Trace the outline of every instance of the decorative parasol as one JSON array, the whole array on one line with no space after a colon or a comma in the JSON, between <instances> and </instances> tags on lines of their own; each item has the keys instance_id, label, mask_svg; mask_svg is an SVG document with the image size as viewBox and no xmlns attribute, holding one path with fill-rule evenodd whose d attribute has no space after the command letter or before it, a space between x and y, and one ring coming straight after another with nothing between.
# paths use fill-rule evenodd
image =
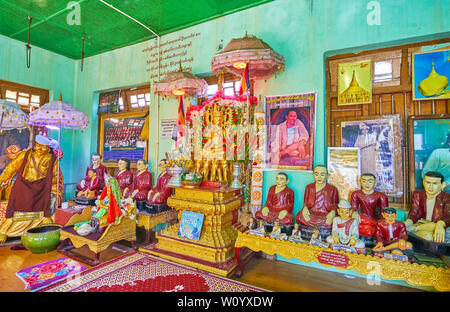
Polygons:
<instances>
[{"instance_id":1,"label":"decorative parasol","mask_svg":"<svg viewBox=\"0 0 450 312\"><path fill-rule=\"evenodd\" d=\"M5 100L0 100L0 130L24 129L28 127L28 121L29 117L26 113L22 111L18 104L14 102L9 101Z\"/></svg>"},{"instance_id":2,"label":"decorative parasol","mask_svg":"<svg viewBox=\"0 0 450 312\"><path fill-rule=\"evenodd\" d=\"M62 128L69 129L85 129L88 124L88 118L86 114L78 110L70 103L62 101L61 93L58 101L52 101L31 112L30 111L29 124L33 126L46 126L50 129L58 130L58 148L60 145L60 133ZM59 161L60 155L57 155L58 162L57 193L59 193ZM58 201L57 199L56 208L58 205Z\"/></svg>"},{"instance_id":3,"label":"decorative parasol","mask_svg":"<svg viewBox=\"0 0 450 312\"><path fill-rule=\"evenodd\" d=\"M71 104L67 102L63 102L60 95L60 100L56 101L52 101L31 112L30 113L29 123L34 126L54 126L60 129L62 128L69 129L85 129L88 124L88 120L87 115L77 109Z\"/></svg>"},{"instance_id":4,"label":"decorative parasol","mask_svg":"<svg viewBox=\"0 0 450 312\"><path fill-rule=\"evenodd\" d=\"M155 92L170 95L184 95L185 93L197 95L201 95L206 94L208 85L205 80L197 77L191 73L182 71L181 63L180 61L179 71L170 73L166 75L163 79L155 84Z\"/></svg>"},{"instance_id":5,"label":"decorative parasol","mask_svg":"<svg viewBox=\"0 0 450 312\"><path fill-rule=\"evenodd\" d=\"M243 68L248 64L251 77L254 80L265 80L271 77L271 76L284 69L285 62L284 57L277 53L264 41L254 36L248 36L246 33L245 37L231 40L225 48L214 56L211 65L213 74L230 73L240 77Z\"/></svg>"}]
</instances>

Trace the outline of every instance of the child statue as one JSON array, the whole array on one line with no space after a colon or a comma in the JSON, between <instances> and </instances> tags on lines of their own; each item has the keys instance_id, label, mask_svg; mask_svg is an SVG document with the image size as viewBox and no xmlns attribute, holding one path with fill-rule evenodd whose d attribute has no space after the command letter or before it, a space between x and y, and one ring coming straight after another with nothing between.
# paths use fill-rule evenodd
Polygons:
<instances>
[{"instance_id":1,"label":"child statue","mask_svg":"<svg viewBox=\"0 0 450 312\"><path fill-rule=\"evenodd\" d=\"M381 211L388 206L388 198L384 193L374 190L376 183L376 176L370 173L363 173L360 180L361 186L361 190L355 190L351 195L351 208L354 210L353 217L359 220L359 234L371 237L375 235L377 224L377 220L381 218Z\"/></svg>"},{"instance_id":2,"label":"child statue","mask_svg":"<svg viewBox=\"0 0 450 312\"><path fill-rule=\"evenodd\" d=\"M304 197L304 205L302 210L297 214L296 219L297 223L312 228L317 228L327 233L325 237L331 233L331 226L335 215L336 207L339 201L339 197L337 188L327 183L328 176L328 172L326 167L322 165L317 165L313 171L315 182L306 186Z\"/></svg>"},{"instance_id":3,"label":"child statue","mask_svg":"<svg viewBox=\"0 0 450 312\"><path fill-rule=\"evenodd\" d=\"M84 179L78 184L77 184L76 188L78 192L83 190L90 181L89 174L89 170L91 169L95 169L97 174L98 175L96 175L99 180L99 187L100 191L104 188L105 184L104 177L106 173L107 175L107 169L102 163L102 156L99 154L93 154L92 157L92 163L86 170L86 174Z\"/></svg>"},{"instance_id":4,"label":"child statue","mask_svg":"<svg viewBox=\"0 0 450 312\"><path fill-rule=\"evenodd\" d=\"M417 190L413 192L410 211L405 223L409 231L410 230L417 231L417 236L427 240L433 241L437 243L445 243L445 233L446 229L450 224L450 194L443 191L446 186L443 175L437 172L430 171L425 174L423 182L424 186L424 190Z\"/></svg>"},{"instance_id":5,"label":"child statue","mask_svg":"<svg viewBox=\"0 0 450 312\"><path fill-rule=\"evenodd\" d=\"M255 213L255 217L268 223L272 223L278 220L280 225L291 225L294 221L292 211L293 213L294 201L294 194L293 190L288 187L289 179L286 173L281 172L276 175L276 185L271 186L269 190L266 202L263 208Z\"/></svg>"},{"instance_id":6,"label":"child statue","mask_svg":"<svg viewBox=\"0 0 450 312\"><path fill-rule=\"evenodd\" d=\"M354 219L352 216L353 211L352 211L350 203L346 200L341 199L339 202L337 210L338 216L333 219L332 230L332 235L327 237L327 242L331 245L339 244L362 249L362 248L366 248L364 244L359 238L359 233L358 228L359 224L358 220Z\"/></svg>"},{"instance_id":7,"label":"child statue","mask_svg":"<svg viewBox=\"0 0 450 312\"><path fill-rule=\"evenodd\" d=\"M373 250L373 251L378 252L389 251L393 254L399 255L403 255L403 251L413 248L411 242L407 242L408 236L405 224L400 221L396 221L397 215L395 208L388 207L383 210L382 215L382 219L378 220L377 225L376 235L377 243Z\"/></svg>"}]
</instances>

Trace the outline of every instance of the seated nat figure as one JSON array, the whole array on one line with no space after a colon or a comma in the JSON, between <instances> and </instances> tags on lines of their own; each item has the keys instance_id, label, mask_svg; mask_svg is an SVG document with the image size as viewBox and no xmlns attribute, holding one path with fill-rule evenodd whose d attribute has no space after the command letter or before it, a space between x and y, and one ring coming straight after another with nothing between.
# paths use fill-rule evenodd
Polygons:
<instances>
[{"instance_id":1,"label":"seated nat figure","mask_svg":"<svg viewBox=\"0 0 450 312\"><path fill-rule=\"evenodd\" d=\"M124 190L132 184L133 180L133 175L130 171L130 160L126 158L121 158L118 162L118 172L114 178L118 181L121 192L122 195L124 191Z\"/></svg>"},{"instance_id":2,"label":"seated nat figure","mask_svg":"<svg viewBox=\"0 0 450 312\"><path fill-rule=\"evenodd\" d=\"M338 216L334 217L332 227L332 234L327 237L327 241L330 245L337 244L349 246L357 248L364 248L365 246L363 242L359 238L359 224L358 220L354 219L352 216L353 211L352 211L350 203L346 200L340 200L337 210Z\"/></svg>"},{"instance_id":3,"label":"seated nat figure","mask_svg":"<svg viewBox=\"0 0 450 312\"><path fill-rule=\"evenodd\" d=\"M294 198L295 198L293 190L288 187L289 179L287 175L283 172L279 172L276 177L276 184L270 187L267 198L266 202L263 208L255 213L255 217L266 222L271 223L278 221L280 225L291 225L294 221L293 216Z\"/></svg>"},{"instance_id":4,"label":"seated nat figure","mask_svg":"<svg viewBox=\"0 0 450 312\"><path fill-rule=\"evenodd\" d=\"M55 210L56 196L62 196L62 185L57 186L58 167L55 155L50 146L53 140L41 135L37 135L35 144L31 149L27 149L19 153L6 167L0 176L0 190L7 188L15 174L16 179L12 187L6 211L5 217L0 224L0 243L6 242L7 237L15 237L20 236L29 229L44 224L52 223L52 216ZM62 177L61 170L58 175Z\"/></svg>"},{"instance_id":5,"label":"seated nat figure","mask_svg":"<svg viewBox=\"0 0 450 312\"><path fill-rule=\"evenodd\" d=\"M102 164L102 156L99 154L93 154L92 157L92 164L87 167L85 176L81 182L76 186L77 192L81 191L85 189L86 185L90 183L89 172L90 168L96 170L96 176L99 180L99 187L100 191L104 188L105 184L104 178L106 173L107 173L107 168L103 165Z\"/></svg>"},{"instance_id":6,"label":"seated nat figure","mask_svg":"<svg viewBox=\"0 0 450 312\"><path fill-rule=\"evenodd\" d=\"M377 221L381 218L381 213L383 209L388 207L388 198L384 193L374 190L376 183L376 176L370 173L363 173L360 180L361 186L361 190L355 190L351 196L351 208L354 210L353 217L360 220L359 229L359 234L370 237L375 235L377 225Z\"/></svg>"},{"instance_id":7,"label":"seated nat figure","mask_svg":"<svg viewBox=\"0 0 450 312\"><path fill-rule=\"evenodd\" d=\"M100 180L97 176L96 171L95 169L89 169L88 172L89 181L77 194L77 198L82 198L90 200L92 199L96 199L98 195L100 195L101 190L100 189Z\"/></svg>"},{"instance_id":8,"label":"seated nat figure","mask_svg":"<svg viewBox=\"0 0 450 312\"><path fill-rule=\"evenodd\" d=\"M140 210L144 206L147 199L148 193L152 187L152 175L148 170L148 164L146 160L142 159L137 161L137 173L133 179L133 183L122 192L125 198L131 197L132 199L136 201L136 207Z\"/></svg>"},{"instance_id":9,"label":"seated nat figure","mask_svg":"<svg viewBox=\"0 0 450 312\"><path fill-rule=\"evenodd\" d=\"M319 165L314 168L313 173L315 183L307 185L305 189L303 209L296 216L297 223L310 228L318 228L320 233L322 232L321 236L329 236L331 232L332 223L335 216L336 207L339 202L339 197L337 188L327 183L328 176L328 172L326 167L322 165Z\"/></svg>"},{"instance_id":10,"label":"seated nat figure","mask_svg":"<svg viewBox=\"0 0 450 312\"><path fill-rule=\"evenodd\" d=\"M423 182L424 186L424 190L417 190L413 192L409 214L405 223L408 229L416 231L417 236L427 240L433 241L437 243L443 243L445 240L445 230L450 224L450 194L443 191L446 186L443 175L437 172L430 171L425 174Z\"/></svg>"},{"instance_id":11,"label":"seated nat figure","mask_svg":"<svg viewBox=\"0 0 450 312\"><path fill-rule=\"evenodd\" d=\"M166 171L165 163L166 165L166 159L160 160L158 168L159 168L160 174L157 180L156 186L149 191L147 199L148 199L147 204L152 205L167 205L167 200L172 194L172 189L168 185L171 177Z\"/></svg>"},{"instance_id":12,"label":"seated nat figure","mask_svg":"<svg viewBox=\"0 0 450 312\"><path fill-rule=\"evenodd\" d=\"M402 255L405 250L412 249L412 244L409 242L407 242L408 236L405 224L400 221L396 221L397 215L395 208L388 208L383 209L382 215L382 219L377 221L377 226L376 235L377 243L373 250L373 251L378 252L382 252L387 251L393 254Z\"/></svg>"}]
</instances>

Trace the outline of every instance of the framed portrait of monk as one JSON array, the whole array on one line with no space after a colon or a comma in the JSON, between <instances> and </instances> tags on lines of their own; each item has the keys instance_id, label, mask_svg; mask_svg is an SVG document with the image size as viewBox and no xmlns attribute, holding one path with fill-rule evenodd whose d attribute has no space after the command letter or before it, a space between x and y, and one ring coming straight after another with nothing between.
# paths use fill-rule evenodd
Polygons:
<instances>
[{"instance_id":1,"label":"framed portrait of monk","mask_svg":"<svg viewBox=\"0 0 450 312\"><path fill-rule=\"evenodd\" d=\"M382 192L391 197L398 197L403 195L403 177L405 173L403 169L402 132L400 114L388 115L361 116L336 118L335 125L337 127L336 136L336 145L343 147L352 147L360 149L360 154L361 174L368 173L374 174L377 178L375 189Z\"/></svg>"},{"instance_id":2,"label":"framed portrait of monk","mask_svg":"<svg viewBox=\"0 0 450 312\"><path fill-rule=\"evenodd\" d=\"M266 168L284 169L312 170L314 158L314 146L317 92L307 93L265 97L266 109L267 141L266 139Z\"/></svg>"}]
</instances>

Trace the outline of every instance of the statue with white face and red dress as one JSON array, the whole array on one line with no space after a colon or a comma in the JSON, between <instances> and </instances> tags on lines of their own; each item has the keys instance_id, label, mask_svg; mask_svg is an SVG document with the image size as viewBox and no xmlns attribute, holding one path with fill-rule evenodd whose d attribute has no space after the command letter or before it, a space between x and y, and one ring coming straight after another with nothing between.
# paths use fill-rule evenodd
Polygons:
<instances>
[{"instance_id":1,"label":"statue with white face and red dress","mask_svg":"<svg viewBox=\"0 0 450 312\"><path fill-rule=\"evenodd\" d=\"M118 162L118 172L115 177L119 184L120 190L123 195L124 190L132 184L133 180L133 175L130 171L130 160L126 158L121 158Z\"/></svg>"},{"instance_id":2,"label":"statue with white face and red dress","mask_svg":"<svg viewBox=\"0 0 450 312\"><path fill-rule=\"evenodd\" d=\"M297 223L299 223L302 234L302 238L309 240L315 229L319 231L319 234L322 239L326 239L331 233L332 223L336 213L337 204L339 203L339 195L336 187L327 183L328 175L328 171L326 167L322 165L317 165L313 171L313 176L316 182L306 186L304 196L304 205L301 211L297 214L296 219Z\"/></svg>"},{"instance_id":3,"label":"statue with white face and red dress","mask_svg":"<svg viewBox=\"0 0 450 312\"><path fill-rule=\"evenodd\" d=\"M124 189L123 194L125 198L131 197L132 199L136 201L136 207L140 210L145 209L145 203L147 199L148 194L152 187L152 174L148 170L148 163L145 159L141 159L137 161L137 174L134 176L132 184Z\"/></svg>"},{"instance_id":4,"label":"statue with white face and red dress","mask_svg":"<svg viewBox=\"0 0 450 312\"><path fill-rule=\"evenodd\" d=\"M276 184L270 187L266 202L263 208L255 213L255 217L268 223L274 223L278 221L280 225L292 225L294 222L293 211L295 196L293 190L288 187L289 179L287 175L283 172L279 172L276 177Z\"/></svg>"}]
</instances>

